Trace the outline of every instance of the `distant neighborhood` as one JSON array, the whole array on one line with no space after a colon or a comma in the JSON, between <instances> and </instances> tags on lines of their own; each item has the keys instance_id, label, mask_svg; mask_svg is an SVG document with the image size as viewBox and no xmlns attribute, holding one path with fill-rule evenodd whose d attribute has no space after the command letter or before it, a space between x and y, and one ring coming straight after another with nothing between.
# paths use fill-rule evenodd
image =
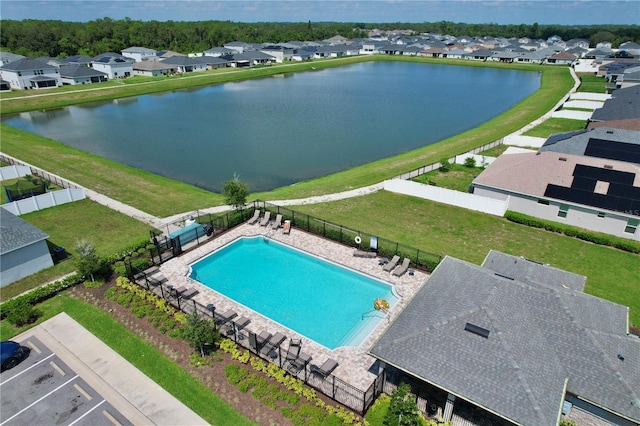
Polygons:
<instances>
[{"instance_id":1,"label":"distant neighborhood","mask_svg":"<svg viewBox=\"0 0 640 426\"><path fill-rule=\"evenodd\" d=\"M633 42L622 43L618 49L613 50L610 43L600 43L594 48L589 48L589 40L579 39L565 41L556 35L546 40L535 40L527 38L457 37L438 34L410 35L399 32L390 35L377 31L372 31L367 39L349 39L339 36L319 41L291 41L284 43L264 43L258 44L235 41L200 52L183 53L133 46L118 52L105 52L94 57L78 55L62 59L46 57L30 58L8 52L0 52L0 90L43 89L65 85L93 84L115 79L123 79L138 75L151 77L190 73L229 67L246 67L263 66L290 61L304 61L358 55L391 55L414 56L512 63L528 63L572 66L589 64L593 72L604 76L616 87L639 83L640 45Z\"/></svg>"}]
</instances>

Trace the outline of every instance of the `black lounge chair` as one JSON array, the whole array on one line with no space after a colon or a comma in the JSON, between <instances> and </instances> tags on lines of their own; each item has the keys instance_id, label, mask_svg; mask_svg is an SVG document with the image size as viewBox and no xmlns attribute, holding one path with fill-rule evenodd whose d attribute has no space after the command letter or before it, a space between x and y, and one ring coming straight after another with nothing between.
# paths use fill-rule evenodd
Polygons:
<instances>
[{"instance_id":1,"label":"black lounge chair","mask_svg":"<svg viewBox=\"0 0 640 426\"><path fill-rule=\"evenodd\" d=\"M261 213L261 211L257 209L254 211L254 215L246 222L249 224L255 224L258 220Z\"/></svg>"},{"instance_id":2,"label":"black lounge chair","mask_svg":"<svg viewBox=\"0 0 640 426\"><path fill-rule=\"evenodd\" d=\"M235 335L240 331L246 327L250 322L250 320L243 316L236 320L232 320L226 332L227 335Z\"/></svg>"},{"instance_id":3,"label":"black lounge chair","mask_svg":"<svg viewBox=\"0 0 640 426\"><path fill-rule=\"evenodd\" d=\"M303 353L294 360L289 361L288 365L286 367L287 371L294 376L298 374L300 371L304 370L309 363L313 359L310 355Z\"/></svg>"},{"instance_id":4,"label":"black lounge chair","mask_svg":"<svg viewBox=\"0 0 640 426\"><path fill-rule=\"evenodd\" d=\"M257 337L256 335L256 343L257 347L253 348L257 351L260 351L264 346L271 338L272 334L266 331L262 331Z\"/></svg>"},{"instance_id":5,"label":"black lounge chair","mask_svg":"<svg viewBox=\"0 0 640 426\"><path fill-rule=\"evenodd\" d=\"M266 211L260 223L261 226L267 226L269 222L271 213L270 211Z\"/></svg>"},{"instance_id":6,"label":"black lounge chair","mask_svg":"<svg viewBox=\"0 0 640 426\"><path fill-rule=\"evenodd\" d=\"M400 277L401 276L407 271L410 263L410 259L408 258L404 258L402 265L401 265L392 272L392 275Z\"/></svg>"},{"instance_id":7,"label":"black lounge chair","mask_svg":"<svg viewBox=\"0 0 640 426\"><path fill-rule=\"evenodd\" d=\"M392 259L385 265L384 264L383 270L387 272L389 272L393 270L396 266L398 262L400 259L400 257L396 255L394 255Z\"/></svg>"},{"instance_id":8,"label":"black lounge chair","mask_svg":"<svg viewBox=\"0 0 640 426\"><path fill-rule=\"evenodd\" d=\"M335 369L339 365L338 362L330 358L329 357L319 368L316 364L311 366L311 372L324 378L328 377Z\"/></svg>"},{"instance_id":9,"label":"black lounge chair","mask_svg":"<svg viewBox=\"0 0 640 426\"><path fill-rule=\"evenodd\" d=\"M219 316L221 317L217 321L219 325L225 324L237 316L237 313L231 309L228 310Z\"/></svg>"},{"instance_id":10,"label":"black lounge chair","mask_svg":"<svg viewBox=\"0 0 640 426\"><path fill-rule=\"evenodd\" d=\"M198 290L194 288L191 288L187 290L182 294L182 297L186 299L189 298L190 298L199 293L199 291Z\"/></svg>"},{"instance_id":11,"label":"black lounge chair","mask_svg":"<svg viewBox=\"0 0 640 426\"><path fill-rule=\"evenodd\" d=\"M278 332L269 339L264 346L260 352L267 355L270 357L275 359L278 355L275 350L286 340L286 336L279 332Z\"/></svg>"},{"instance_id":12,"label":"black lounge chair","mask_svg":"<svg viewBox=\"0 0 640 426\"><path fill-rule=\"evenodd\" d=\"M288 360L294 360L298 358L300 354L302 343L300 339L290 339L286 354L285 355L285 359Z\"/></svg>"}]
</instances>

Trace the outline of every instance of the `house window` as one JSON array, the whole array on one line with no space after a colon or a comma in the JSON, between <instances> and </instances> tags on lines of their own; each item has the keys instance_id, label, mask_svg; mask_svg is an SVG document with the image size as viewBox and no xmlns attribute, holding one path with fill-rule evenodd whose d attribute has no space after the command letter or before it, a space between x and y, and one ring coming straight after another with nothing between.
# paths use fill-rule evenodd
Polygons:
<instances>
[{"instance_id":1,"label":"house window","mask_svg":"<svg viewBox=\"0 0 640 426\"><path fill-rule=\"evenodd\" d=\"M625 228L624 232L626 233L635 234L636 231L639 224L640 224L640 220L638 219L629 219Z\"/></svg>"},{"instance_id":2,"label":"house window","mask_svg":"<svg viewBox=\"0 0 640 426\"><path fill-rule=\"evenodd\" d=\"M596 215L600 218L605 218L606 216L607 215L603 212L598 212L598 215Z\"/></svg>"},{"instance_id":3,"label":"house window","mask_svg":"<svg viewBox=\"0 0 640 426\"><path fill-rule=\"evenodd\" d=\"M566 218L568 210L569 210L569 206L565 204L561 204L558 213L558 217Z\"/></svg>"},{"instance_id":4,"label":"house window","mask_svg":"<svg viewBox=\"0 0 640 426\"><path fill-rule=\"evenodd\" d=\"M547 205L549 205L549 201L548 200L540 199L536 202L538 202L538 204Z\"/></svg>"}]
</instances>

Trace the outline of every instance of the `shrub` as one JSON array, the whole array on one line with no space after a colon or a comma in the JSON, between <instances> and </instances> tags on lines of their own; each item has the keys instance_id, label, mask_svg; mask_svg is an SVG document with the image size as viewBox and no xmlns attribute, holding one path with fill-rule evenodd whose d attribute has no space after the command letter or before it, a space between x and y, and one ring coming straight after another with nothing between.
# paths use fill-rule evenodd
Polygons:
<instances>
[{"instance_id":1,"label":"shrub","mask_svg":"<svg viewBox=\"0 0 640 426\"><path fill-rule=\"evenodd\" d=\"M450 159L444 158L439 161L440 163L440 168L439 170L443 172L447 172L451 170L452 168L452 166L449 160Z\"/></svg>"},{"instance_id":2,"label":"shrub","mask_svg":"<svg viewBox=\"0 0 640 426\"><path fill-rule=\"evenodd\" d=\"M6 311L3 308L3 312L6 316L7 320L12 324L19 327L28 324L35 322L42 314L42 312L36 309L25 299L19 299L17 302L12 304Z\"/></svg>"},{"instance_id":3,"label":"shrub","mask_svg":"<svg viewBox=\"0 0 640 426\"><path fill-rule=\"evenodd\" d=\"M224 370L228 380L229 384L237 384L241 382L248 374L248 370L239 366L235 364L228 364Z\"/></svg>"},{"instance_id":4,"label":"shrub","mask_svg":"<svg viewBox=\"0 0 640 426\"><path fill-rule=\"evenodd\" d=\"M473 157L466 157L464 161L464 165L465 167L472 168L476 167L476 159Z\"/></svg>"}]
</instances>

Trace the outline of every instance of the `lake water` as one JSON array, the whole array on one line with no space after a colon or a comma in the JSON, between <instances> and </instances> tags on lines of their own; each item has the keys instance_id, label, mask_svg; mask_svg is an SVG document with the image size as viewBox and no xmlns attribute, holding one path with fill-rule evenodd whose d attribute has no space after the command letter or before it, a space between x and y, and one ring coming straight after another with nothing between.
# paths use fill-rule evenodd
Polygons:
<instances>
[{"instance_id":1,"label":"lake water","mask_svg":"<svg viewBox=\"0 0 640 426\"><path fill-rule=\"evenodd\" d=\"M433 143L475 127L505 111L537 90L540 85L540 73L487 68L392 62L368 62L337 68L216 85L200 88L45 111L30 112L3 118L3 123L44 136L109 159L218 192L236 174L249 185L251 192L263 191L326 175Z\"/></svg>"}]
</instances>

